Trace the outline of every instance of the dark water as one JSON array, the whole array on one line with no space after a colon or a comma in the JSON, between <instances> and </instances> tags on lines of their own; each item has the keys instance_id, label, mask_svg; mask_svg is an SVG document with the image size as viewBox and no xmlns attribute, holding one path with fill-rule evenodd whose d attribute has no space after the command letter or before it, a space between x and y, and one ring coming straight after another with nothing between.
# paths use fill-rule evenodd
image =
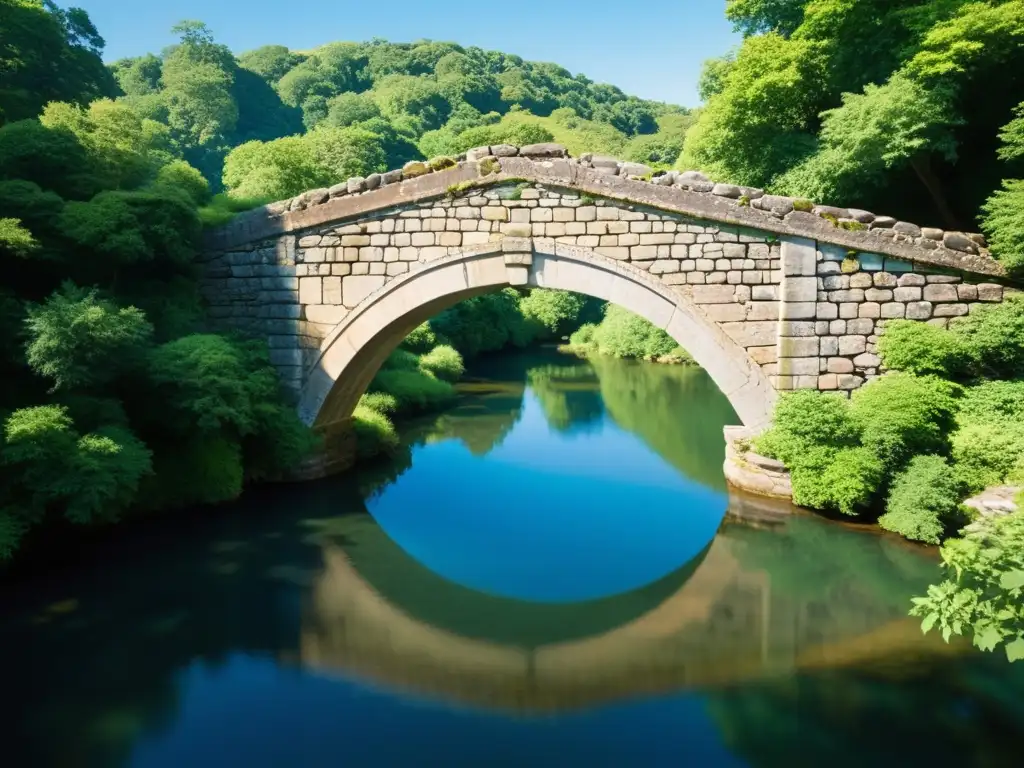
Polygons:
<instances>
[{"instance_id":1,"label":"dark water","mask_svg":"<svg viewBox=\"0 0 1024 768\"><path fill-rule=\"evenodd\" d=\"M922 634L907 605L937 574L935 555L890 538L797 514L727 493L722 476L722 425L736 420L727 402L700 370L599 360L591 364L550 352L497 358L480 366L459 407L408 428L408 447L394 462L319 483L261 489L235 505L123 529L83 548L64 567L19 571L0 587L0 679L4 703L0 747L4 766L588 766L650 765L663 766L1018 766L1024 721L1024 667Z\"/></svg>"}]
</instances>

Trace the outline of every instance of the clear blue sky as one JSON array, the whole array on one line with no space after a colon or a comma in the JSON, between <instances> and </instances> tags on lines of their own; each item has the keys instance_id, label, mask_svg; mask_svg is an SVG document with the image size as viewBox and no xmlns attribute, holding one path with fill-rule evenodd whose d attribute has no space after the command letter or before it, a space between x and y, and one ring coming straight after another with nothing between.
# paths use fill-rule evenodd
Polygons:
<instances>
[{"instance_id":1,"label":"clear blue sky","mask_svg":"<svg viewBox=\"0 0 1024 768\"><path fill-rule=\"evenodd\" d=\"M301 49L339 40L360 41L379 36L398 43L423 38L450 41L518 54L525 59L556 62L575 73L582 72L595 81L612 83L633 95L687 105L697 105L696 83L703 60L723 53L739 41L724 17L724 0L626 0L544 0L534 3L475 0L383 0L355 2L343 0L134 0L60 0L60 5L75 5L86 9L107 43L106 61L158 51L174 41L169 31L175 23L185 18L205 21L218 39L237 53L270 43Z\"/></svg>"}]
</instances>

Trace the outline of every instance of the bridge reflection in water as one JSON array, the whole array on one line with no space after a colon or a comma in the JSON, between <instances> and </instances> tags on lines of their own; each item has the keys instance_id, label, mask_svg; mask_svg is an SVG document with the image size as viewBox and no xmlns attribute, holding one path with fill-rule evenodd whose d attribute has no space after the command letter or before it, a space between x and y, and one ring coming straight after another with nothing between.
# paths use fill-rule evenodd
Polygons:
<instances>
[{"instance_id":1,"label":"bridge reflection in water","mask_svg":"<svg viewBox=\"0 0 1024 768\"><path fill-rule=\"evenodd\" d=\"M657 582L625 594L574 604L531 603L482 594L440 578L403 552L368 515L341 519L328 538L343 537L344 545L328 544L323 548L324 568L314 581L302 622L299 648L302 667L443 702L525 714L570 710L648 695L698 688L714 688L791 674L798 669L876 664L894 669L939 655L960 653L966 645L947 645L920 632L918 621L907 618L903 593L886 600L849 590L839 601L801 600L792 583L776 588L767 569L751 564L749 536L756 528L821 523L790 516L775 503L733 494L722 531L696 558Z\"/></svg>"}]
</instances>

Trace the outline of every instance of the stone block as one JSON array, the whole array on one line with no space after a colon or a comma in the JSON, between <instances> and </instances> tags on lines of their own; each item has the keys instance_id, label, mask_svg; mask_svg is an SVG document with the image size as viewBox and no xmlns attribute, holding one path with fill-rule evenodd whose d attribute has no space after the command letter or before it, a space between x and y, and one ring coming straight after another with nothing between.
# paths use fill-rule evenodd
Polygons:
<instances>
[{"instance_id":1,"label":"stone block","mask_svg":"<svg viewBox=\"0 0 1024 768\"><path fill-rule=\"evenodd\" d=\"M881 315L880 306L879 302L869 301L858 305L858 317L863 318L878 319Z\"/></svg>"},{"instance_id":2,"label":"stone block","mask_svg":"<svg viewBox=\"0 0 1024 768\"><path fill-rule=\"evenodd\" d=\"M299 279L299 299L301 304L322 304L322 283L320 277L304 277Z\"/></svg>"},{"instance_id":3,"label":"stone block","mask_svg":"<svg viewBox=\"0 0 1024 768\"><path fill-rule=\"evenodd\" d=\"M849 288L863 289L871 288L874 284L872 275L870 273L860 272L848 276L849 278Z\"/></svg>"},{"instance_id":4,"label":"stone block","mask_svg":"<svg viewBox=\"0 0 1024 768\"><path fill-rule=\"evenodd\" d=\"M735 291L735 287L728 285L706 285L704 286L694 286L692 295L694 303L699 304L714 304L729 303L734 301Z\"/></svg>"},{"instance_id":5,"label":"stone block","mask_svg":"<svg viewBox=\"0 0 1024 768\"><path fill-rule=\"evenodd\" d=\"M814 318L816 313L816 304L813 300L809 302L782 302L780 309L781 309L780 316L783 319L793 320L808 319Z\"/></svg>"},{"instance_id":6,"label":"stone block","mask_svg":"<svg viewBox=\"0 0 1024 768\"><path fill-rule=\"evenodd\" d=\"M894 301L909 302L916 302L922 299L922 287L910 286L912 287L898 287L893 292Z\"/></svg>"},{"instance_id":7,"label":"stone block","mask_svg":"<svg viewBox=\"0 0 1024 768\"><path fill-rule=\"evenodd\" d=\"M985 302L997 302L1002 301L1004 292L1003 287L997 284L981 284L977 286L978 294L978 300Z\"/></svg>"},{"instance_id":8,"label":"stone block","mask_svg":"<svg viewBox=\"0 0 1024 768\"><path fill-rule=\"evenodd\" d=\"M923 300L936 303L953 302L959 301L957 286L949 284L929 284L924 287L923 294Z\"/></svg>"},{"instance_id":9,"label":"stone block","mask_svg":"<svg viewBox=\"0 0 1024 768\"><path fill-rule=\"evenodd\" d=\"M875 323L873 319L859 318L847 320L847 333L854 335L860 335L867 336L873 333Z\"/></svg>"},{"instance_id":10,"label":"stone block","mask_svg":"<svg viewBox=\"0 0 1024 768\"><path fill-rule=\"evenodd\" d=\"M822 391L833 391L838 389L838 377L834 374L825 374L818 377L818 389Z\"/></svg>"},{"instance_id":11,"label":"stone block","mask_svg":"<svg viewBox=\"0 0 1024 768\"><path fill-rule=\"evenodd\" d=\"M789 337L783 337L779 339L779 356L780 360L784 358L817 357L819 353L819 339L816 337L805 337L801 338Z\"/></svg>"},{"instance_id":12,"label":"stone block","mask_svg":"<svg viewBox=\"0 0 1024 768\"><path fill-rule=\"evenodd\" d=\"M744 348L773 345L777 343L777 337L778 323L774 321L758 322L745 321L747 322L723 323L719 326L738 344Z\"/></svg>"},{"instance_id":13,"label":"stone block","mask_svg":"<svg viewBox=\"0 0 1024 768\"><path fill-rule=\"evenodd\" d=\"M783 280L781 288L782 301L786 302L814 302L817 298L817 279L814 277L788 277Z\"/></svg>"},{"instance_id":14,"label":"stone block","mask_svg":"<svg viewBox=\"0 0 1024 768\"><path fill-rule=\"evenodd\" d=\"M922 287L927 283L925 276L917 273L906 273L899 276L897 282L899 287Z\"/></svg>"},{"instance_id":15,"label":"stone block","mask_svg":"<svg viewBox=\"0 0 1024 768\"><path fill-rule=\"evenodd\" d=\"M931 318L933 310L932 303L924 301L916 301L912 302L908 302L906 309L906 318L912 320L926 320Z\"/></svg>"},{"instance_id":16,"label":"stone block","mask_svg":"<svg viewBox=\"0 0 1024 768\"><path fill-rule=\"evenodd\" d=\"M678 272L680 271L679 261L671 259L660 259L653 262L649 271L653 274L662 274Z\"/></svg>"},{"instance_id":17,"label":"stone block","mask_svg":"<svg viewBox=\"0 0 1024 768\"><path fill-rule=\"evenodd\" d=\"M704 305L704 312L710 319L716 322L740 322L746 320L746 306L734 303L729 304L710 304Z\"/></svg>"},{"instance_id":18,"label":"stone block","mask_svg":"<svg viewBox=\"0 0 1024 768\"><path fill-rule=\"evenodd\" d=\"M816 273L817 253L814 241L794 238L785 240L782 244L782 268L784 275L797 277L802 276L814 276Z\"/></svg>"},{"instance_id":19,"label":"stone block","mask_svg":"<svg viewBox=\"0 0 1024 768\"><path fill-rule=\"evenodd\" d=\"M771 346L755 347L751 347L746 350L748 354L754 362L760 365L775 363L778 359L778 349L776 344Z\"/></svg>"},{"instance_id":20,"label":"stone block","mask_svg":"<svg viewBox=\"0 0 1024 768\"><path fill-rule=\"evenodd\" d=\"M369 295L384 285L385 279L384 275L353 275L342 279L342 303L348 308L354 307Z\"/></svg>"},{"instance_id":21,"label":"stone block","mask_svg":"<svg viewBox=\"0 0 1024 768\"><path fill-rule=\"evenodd\" d=\"M341 284L342 278L338 276L331 276L322 278L322 304L337 305L342 303L341 290Z\"/></svg>"},{"instance_id":22,"label":"stone block","mask_svg":"<svg viewBox=\"0 0 1024 768\"><path fill-rule=\"evenodd\" d=\"M510 217L510 210L502 206L488 206L481 209L483 219L489 221L508 221ZM571 209L566 209L571 214Z\"/></svg>"},{"instance_id":23,"label":"stone block","mask_svg":"<svg viewBox=\"0 0 1024 768\"><path fill-rule=\"evenodd\" d=\"M833 320L838 318L838 307L834 304L826 302L819 302L816 306L816 313L815 317L820 320Z\"/></svg>"},{"instance_id":24,"label":"stone block","mask_svg":"<svg viewBox=\"0 0 1024 768\"><path fill-rule=\"evenodd\" d=\"M829 301L837 303L852 302L863 302L866 298L864 289L850 289L846 290L832 291L828 294Z\"/></svg>"},{"instance_id":25,"label":"stone block","mask_svg":"<svg viewBox=\"0 0 1024 768\"><path fill-rule=\"evenodd\" d=\"M846 334L847 330L847 321L843 319L837 319L830 322L828 330L829 334L835 336L842 336Z\"/></svg>"},{"instance_id":26,"label":"stone block","mask_svg":"<svg viewBox=\"0 0 1024 768\"><path fill-rule=\"evenodd\" d=\"M839 317L843 319L852 319L858 317L860 304L855 302L851 302L849 303L843 303L839 305Z\"/></svg>"},{"instance_id":27,"label":"stone block","mask_svg":"<svg viewBox=\"0 0 1024 768\"><path fill-rule=\"evenodd\" d=\"M549 222L553 220L553 216L552 209L548 208L531 208L530 211L530 218L531 222Z\"/></svg>"},{"instance_id":28,"label":"stone block","mask_svg":"<svg viewBox=\"0 0 1024 768\"><path fill-rule=\"evenodd\" d=\"M864 379L860 376L853 374L840 374L838 377L838 384L840 390L850 391L859 388L863 383Z\"/></svg>"},{"instance_id":29,"label":"stone block","mask_svg":"<svg viewBox=\"0 0 1024 768\"><path fill-rule=\"evenodd\" d=\"M827 371L831 373L840 374L852 373L854 369L854 364L850 359L843 357L833 357L828 359L827 364Z\"/></svg>"},{"instance_id":30,"label":"stone block","mask_svg":"<svg viewBox=\"0 0 1024 768\"><path fill-rule=\"evenodd\" d=\"M896 275L886 272L878 272L873 274L873 283L876 288L895 288L898 284L898 279Z\"/></svg>"},{"instance_id":31,"label":"stone block","mask_svg":"<svg viewBox=\"0 0 1024 768\"><path fill-rule=\"evenodd\" d=\"M877 368L881 363L881 359L875 354L868 352L856 356L853 360L854 365L859 368Z\"/></svg>"},{"instance_id":32,"label":"stone block","mask_svg":"<svg viewBox=\"0 0 1024 768\"><path fill-rule=\"evenodd\" d=\"M820 335L817 327L817 323L813 321L803 320L783 320L779 323L778 332L781 337L809 337ZM821 333L827 333L827 323L824 323L824 329Z\"/></svg>"},{"instance_id":33,"label":"stone block","mask_svg":"<svg viewBox=\"0 0 1024 768\"><path fill-rule=\"evenodd\" d=\"M840 337L839 342L839 355L856 355L866 352L866 338L858 335L849 335Z\"/></svg>"},{"instance_id":34,"label":"stone block","mask_svg":"<svg viewBox=\"0 0 1024 768\"><path fill-rule=\"evenodd\" d=\"M943 304L934 307L933 312L933 316L937 318L944 318L965 316L970 312L967 304Z\"/></svg>"},{"instance_id":35,"label":"stone block","mask_svg":"<svg viewBox=\"0 0 1024 768\"><path fill-rule=\"evenodd\" d=\"M747 320L775 320L779 318L780 306L778 302L764 301L753 301L747 305Z\"/></svg>"},{"instance_id":36,"label":"stone block","mask_svg":"<svg viewBox=\"0 0 1024 768\"><path fill-rule=\"evenodd\" d=\"M760 285L752 287L752 299L756 301L776 301L779 297L779 291L778 286L772 285Z\"/></svg>"},{"instance_id":37,"label":"stone block","mask_svg":"<svg viewBox=\"0 0 1024 768\"><path fill-rule=\"evenodd\" d=\"M779 359L777 369L779 374L783 375L802 376L817 376L819 372L819 360L817 356L812 357L796 358L783 358Z\"/></svg>"},{"instance_id":38,"label":"stone block","mask_svg":"<svg viewBox=\"0 0 1024 768\"><path fill-rule=\"evenodd\" d=\"M962 284L957 286L958 299L962 300L971 301L977 300L978 296L978 289L976 285Z\"/></svg>"},{"instance_id":39,"label":"stone block","mask_svg":"<svg viewBox=\"0 0 1024 768\"><path fill-rule=\"evenodd\" d=\"M865 291L864 296L865 301L879 303L893 301L893 290L889 289L872 288Z\"/></svg>"},{"instance_id":40,"label":"stone block","mask_svg":"<svg viewBox=\"0 0 1024 768\"><path fill-rule=\"evenodd\" d=\"M899 303L886 303L881 305L881 319L890 319L905 318L905 304Z\"/></svg>"},{"instance_id":41,"label":"stone block","mask_svg":"<svg viewBox=\"0 0 1024 768\"><path fill-rule=\"evenodd\" d=\"M821 337L819 343L821 356L831 356L838 355L838 337Z\"/></svg>"}]
</instances>

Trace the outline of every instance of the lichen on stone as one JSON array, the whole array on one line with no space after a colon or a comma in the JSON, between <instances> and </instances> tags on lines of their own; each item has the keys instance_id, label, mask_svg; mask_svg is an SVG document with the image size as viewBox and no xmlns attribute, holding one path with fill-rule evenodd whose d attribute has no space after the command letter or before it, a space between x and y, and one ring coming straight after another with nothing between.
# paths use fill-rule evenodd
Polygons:
<instances>
[{"instance_id":1,"label":"lichen on stone","mask_svg":"<svg viewBox=\"0 0 1024 768\"><path fill-rule=\"evenodd\" d=\"M479 161L479 167L481 175L485 176L499 173L501 170L500 162L494 157L485 157Z\"/></svg>"}]
</instances>

